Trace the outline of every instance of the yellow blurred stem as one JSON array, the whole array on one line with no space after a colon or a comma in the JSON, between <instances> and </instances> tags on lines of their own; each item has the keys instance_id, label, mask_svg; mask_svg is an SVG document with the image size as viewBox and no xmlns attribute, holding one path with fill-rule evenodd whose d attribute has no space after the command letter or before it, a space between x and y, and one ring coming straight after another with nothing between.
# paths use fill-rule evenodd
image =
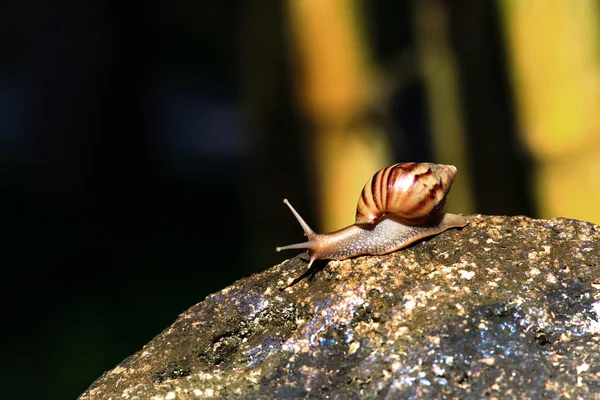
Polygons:
<instances>
[{"instance_id":1,"label":"yellow blurred stem","mask_svg":"<svg viewBox=\"0 0 600 400\"><path fill-rule=\"evenodd\" d=\"M546 194L546 198L540 202L542 215L549 217L563 216L596 223L600 223L600 215L597 210L600 199L600 155L593 156L565 158L548 162L541 162L539 166L537 187L539 195Z\"/></svg>"},{"instance_id":2,"label":"yellow blurred stem","mask_svg":"<svg viewBox=\"0 0 600 400\"><path fill-rule=\"evenodd\" d=\"M376 170L390 163L390 154L387 137L382 130L367 123L357 123L372 104L375 93L373 87L374 72L370 64L360 19L361 11L357 0L288 0L288 8L294 52L296 88L301 108L312 124L311 154L314 158L315 185L322 223L315 225L325 231L335 230L353 223L357 199L364 184Z\"/></svg>"},{"instance_id":3,"label":"yellow blurred stem","mask_svg":"<svg viewBox=\"0 0 600 400\"><path fill-rule=\"evenodd\" d=\"M563 216L600 223L600 192L598 188L600 169L600 102L599 5L594 1L504 0L500 2L508 45L522 135L525 143L537 164L536 196L543 218Z\"/></svg>"},{"instance_id":4,"label":"yellow blurred stem","mask_svg":"<svg viewBox=\"0 0 600 400\"><path fill-rule=\"evenodd\" d=\"M390 157L387 137L375 129L364 127L351 129L352 131L331 128L326 131L318 132L314 138L315 153L318 157L317 162L319 170L319 202L322 215L322 231L333 231L354 223L357 201L364 185L375 172L390 163Z\"/></svg>"},{"instance_id":5,"label":"yellow blurred stem","mask_svg":"<svg viewBox=\"0 0 600 400\"><path fill-rule=\"evenodd\" d=\"M446 209L450 212L469 214L474 213L468 158L465 145L465 134L457 70L454 55L448 39L449 34L447 24L448 14L443 1L437 0L416 0L414 4L416 37L420 71L425 80L435 162L457 166L458 174L446 203Z\"/></svg>"}]
</instances>

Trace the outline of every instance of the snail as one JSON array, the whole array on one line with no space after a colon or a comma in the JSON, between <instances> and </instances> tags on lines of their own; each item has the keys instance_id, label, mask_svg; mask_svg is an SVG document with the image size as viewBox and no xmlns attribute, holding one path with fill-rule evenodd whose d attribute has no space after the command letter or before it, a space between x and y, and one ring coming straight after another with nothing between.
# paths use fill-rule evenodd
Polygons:
<instances>
[{"instance_id":1,"label":"snail","mask_svg":"<svg viewBox=\"0 0 600 400\"><path fill-rule=\"evenodd\" d=\"M358 200L355 224L331 233L321 234L315 233L286 199L284 201L299 222L308 240L304 242L276 248L277 251L292 249L308 249L309 258L308 270L316 259L328 259L341 260L360 255L382 255L401 249L423 238L438 234L452 228L461 228L469 223L464 216L442 212L446 197L449 192L456 173L456 167L442 164L409 162L391 165L380 170L366 183Z\"/></svg>"}]
</instances>

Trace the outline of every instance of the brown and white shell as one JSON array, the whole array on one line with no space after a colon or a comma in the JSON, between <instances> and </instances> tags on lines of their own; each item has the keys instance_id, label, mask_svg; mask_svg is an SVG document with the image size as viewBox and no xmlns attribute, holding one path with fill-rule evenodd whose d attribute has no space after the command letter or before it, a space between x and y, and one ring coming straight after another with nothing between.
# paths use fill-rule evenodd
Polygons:
<instances>
[{"instance_id":1,"label":"brown and white shell","mask_svg":"<svg viewBox=\"0 0 600 400\"><path fill-rule=\"evenodd\" d=\"M356 224L372 224L376 222L383 216L388 214L410 225L422 224L439 214L444 205L446 196L450 189L456 173L456 167L442 164L409 162L395 164L381 169L366 183L358 200L356 218Z\"/></svg>"}]
</instances>

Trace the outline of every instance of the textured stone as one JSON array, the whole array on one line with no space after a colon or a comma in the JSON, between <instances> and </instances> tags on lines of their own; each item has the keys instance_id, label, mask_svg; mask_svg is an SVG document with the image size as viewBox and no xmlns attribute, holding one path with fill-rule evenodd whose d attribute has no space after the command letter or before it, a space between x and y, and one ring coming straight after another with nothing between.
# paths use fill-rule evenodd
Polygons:
<instances>
[{"instance_id":1,"label":"textured stone","mask_svg":"<svg viewBox=\"0 0 600 400\"><path fill-rule=\"evenodd\" d=\"M307 259L306 253L237 282L187 310L174 323L141 350L95 381L79 399L176 399L217 398L271 399L468 398L592 398L600 393L600 226L570 219L536 220L524 217L474 216L469 216L470 224L461 230L451 230L386 256L361 256L350 260L315 263L322 270L286 290L279 290L305 270Z\"/></svg>"}]
</instances>

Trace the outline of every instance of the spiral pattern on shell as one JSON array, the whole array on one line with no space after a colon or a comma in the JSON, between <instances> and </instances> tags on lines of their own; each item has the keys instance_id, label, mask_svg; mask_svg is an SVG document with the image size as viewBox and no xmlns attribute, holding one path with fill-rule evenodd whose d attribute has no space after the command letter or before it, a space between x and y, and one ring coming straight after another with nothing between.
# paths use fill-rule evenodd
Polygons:
<instances>
[{"instance_id":1,"label":"spiral pattern on shell","mask_svg":"<svg viewBox=\"0 0 600 400\"><path fill-rule=\"evenodd\" d=\"M426 163L415 163L411 162L391 165L380 170L366 183L358 200L356 218L356 224L370 224L374 223L386 214L392 214L396 218L413 225L422 224L426 222L433 216L438 214L444 206L446 196L450 189L456 173L456 167L449 165Z\"/></svg>"}]
</instances>

